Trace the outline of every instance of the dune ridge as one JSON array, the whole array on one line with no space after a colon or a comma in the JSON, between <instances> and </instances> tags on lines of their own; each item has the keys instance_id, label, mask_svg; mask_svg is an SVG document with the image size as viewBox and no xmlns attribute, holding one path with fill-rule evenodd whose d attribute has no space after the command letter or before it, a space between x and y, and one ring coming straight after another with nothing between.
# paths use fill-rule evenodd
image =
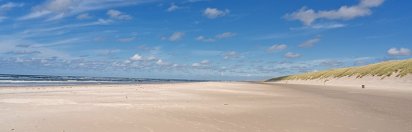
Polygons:
<instances>
[{"instance_id":1,"label":"dune ridge","mask_svg":"<svg viewBox=\"0 0 412 132\"><path fill-rule=\"evenodd\" d=\"M412 59L408 59L406 60L400 60L388 61L379 63L371 64L364 66L341 68L335 69L316 72L302 73L304 74L291 75L273 78L265 81L268 82L297 84L327 85L338 86L352 86L361 87L363 84L370 88L387 88L408 89L412 89Z\"/></svg>"}]
</instances>

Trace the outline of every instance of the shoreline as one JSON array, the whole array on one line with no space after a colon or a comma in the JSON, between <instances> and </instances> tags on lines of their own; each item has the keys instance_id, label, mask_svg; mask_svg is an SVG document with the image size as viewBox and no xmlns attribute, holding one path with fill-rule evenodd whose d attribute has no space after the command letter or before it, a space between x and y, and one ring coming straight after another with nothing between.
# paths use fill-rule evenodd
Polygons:
<instances>
[{"instance_id":1,"label":"shoreline","mask_svg":"<svg viewBox=\"0 0 412 132\"><path fill-rule=\"evenodd\" d=\"M58 87L77 86L95 86L114 85L133 85L152 84L166 84L183 83L187 83L206 82L220 82L218 81L173 81L165 81L163 82L128 82L120 83L116 82L110 83L90 83L86 82L72 83L71 82L65 83L61 83L43 84L36 84L34 83L30 84L26 84L26 83L14 85L0 84L0 88L4 88L23 87Z\"/></svg>"}]
</instances>

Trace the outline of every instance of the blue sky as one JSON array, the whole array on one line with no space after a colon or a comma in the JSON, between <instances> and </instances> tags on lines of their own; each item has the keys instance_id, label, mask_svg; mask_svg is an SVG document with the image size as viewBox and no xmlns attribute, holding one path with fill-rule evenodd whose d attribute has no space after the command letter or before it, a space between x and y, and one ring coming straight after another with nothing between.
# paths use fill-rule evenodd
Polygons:
<instances>
[{"instance_id":1,"label":"blue sky","mask_svg":"<svg viewBox=\"0 0 412 132\"><path fill-rule=\"evenodd\" d=\"M0 0L0 73L97 76L152 78L211 79L216 80L259 80L277 76L342 67L363 65L393 59L406 59L411 57L412 16L407 12L411 12L412 1L400 0L349 0L341 1L307 0L303 1L271 0L262 0L258 2L250 0L235 1L223 0L89 0Z\"/></svg>"}]
</instances>

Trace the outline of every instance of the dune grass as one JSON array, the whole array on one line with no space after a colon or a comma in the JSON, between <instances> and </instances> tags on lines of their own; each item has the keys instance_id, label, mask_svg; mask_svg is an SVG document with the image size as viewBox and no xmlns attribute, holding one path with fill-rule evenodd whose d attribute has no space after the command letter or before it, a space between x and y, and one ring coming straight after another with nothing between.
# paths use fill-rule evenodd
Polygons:
<instances>
[{"instance_id":1,"label":"dune grass","mask_svg":"<svg viewBox=\"0 0 412 132\"><path fill-rule=\"evenodd\" d=\"M354 67L342 68L323 71L315 72L311 72L302 74L292 75L274 78L267 80L268 81L291 80L305 80L320 79L331 78L352 77L361 78L365 76L378 76L383 78L388 77L393 75L397 77L403 77L407 75L412 73L412 59L407 59L409 60L404 60L388 61L364 66Z\"/></svg>"}]
</instances>

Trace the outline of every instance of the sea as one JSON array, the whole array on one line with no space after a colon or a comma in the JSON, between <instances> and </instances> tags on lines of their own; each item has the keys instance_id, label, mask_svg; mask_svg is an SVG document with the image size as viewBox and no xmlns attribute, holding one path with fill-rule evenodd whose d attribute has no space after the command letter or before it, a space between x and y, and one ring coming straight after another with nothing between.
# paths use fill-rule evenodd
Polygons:
<instances>
[{"instance_id":1,"label":"sea","mask_svg":"<svg viewBox=\"0 0 412 132\"><path fill-rule=\"evenodd\" d=\"M60 86L73 85L96 84L139 84L162 83L168 83L191 82L203 82L207 80L196 80L174 79L161 79L139 78L134 78L112 77L98 77L76 76L62 76L40 75L26 75L6 74L0 74L0 87L21 86Z\"/></svg>"}]
</instances>

